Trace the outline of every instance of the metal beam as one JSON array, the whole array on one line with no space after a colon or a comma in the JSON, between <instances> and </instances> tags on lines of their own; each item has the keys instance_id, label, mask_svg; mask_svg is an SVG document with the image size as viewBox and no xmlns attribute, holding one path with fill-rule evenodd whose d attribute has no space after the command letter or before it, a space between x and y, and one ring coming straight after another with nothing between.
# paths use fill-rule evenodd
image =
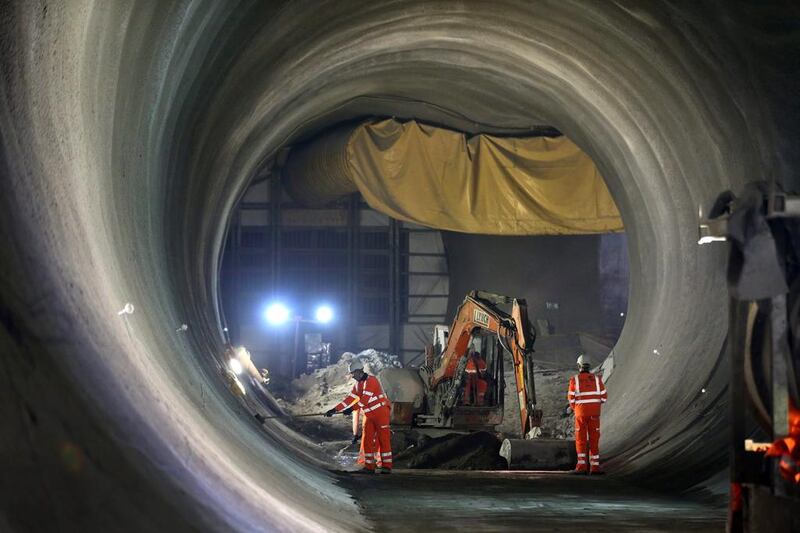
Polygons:
<instances>
[{"instance_id":1,"label":"metal beam","mask_svg":"<svg viewBox=\"0 0 800 533\"><path fill-rule=\"evenodd\" d=\"M389 276L390 285L389 304L390 308L389 319L389 330L390 348L392 353L396 353L400 346L400 322L401 318L400 283L401 268L400 255L400 229L401 223L394 219L390 219L389 232L389 251L390 255Z\"/></svg>"},{"instance_id":2,"label":"metal beam","mask_svg":"<svg viewBox=\"0 0 800 533\"><path fill-rule=\"evenodd\" d=\"M357 192L349 196L347 206L348 210L347 219L347 262L348 266L347 277L347 317L344 337L344 341L348 351L356 351L357 337L357 321L358 289L360 233L360 196Z\"/></svg>"},{"instance_id":3,"label":"metal beam","mask_svg":"<svg viewBox=\"0 0 800 533\"><path fill-rule=\"evenodd\" d=\"M270 220L270 243L268 251L270 254L270 268L271 270L270 291L273 295L279 286L281 277L280 272L280 256L281 250L280 235L281 237L280 217L282 190L281 184L279 178L274 178L270 184L269 212Z\"/></svg>"},{"instance_id":4,"label":"metal beam","mask_svg":"<svg viewBox=\"0 0 800 533\"><path fill-rule=\"evenodd\" d=\"M784 437L789 433L788 420L788 371L786 359L789 348L787 340L786 295L782 294L772 298L771 307L772 361L772 409L773 439L776 440Z\"/></svg>"}]
</instances>

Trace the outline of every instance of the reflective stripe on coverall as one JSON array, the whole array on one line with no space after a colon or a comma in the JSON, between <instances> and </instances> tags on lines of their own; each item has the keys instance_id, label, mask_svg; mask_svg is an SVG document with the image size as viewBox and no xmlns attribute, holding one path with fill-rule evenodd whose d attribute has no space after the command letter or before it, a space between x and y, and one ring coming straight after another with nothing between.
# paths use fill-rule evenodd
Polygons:
<instances>
[{"instance_id":1,"label":"reflective stripe on coverall","mask_svg":"<svg viewBox=\"0 0 800 533\"><path fill-rule=\"evenodd\" d=\"M591 471L600 472L600 455L599 450L601 405L607 401L607 393L602 379L588 371L582 371L570 379L568 398L570 406L575 412L575 438L577 457L576 471L587 471L587 462L591 467Z\"/></svg>"},{"instance_id":2,"label":"reflective stripe on coverall","mask_svg":"<svg viewBox=\"0 0 800 533\"><path fill-rule=\"evenodd\" d=\"M488 386L487 382L480 375L485 372L487 368L486 362L479 356L472 354L465 368L466 377L464 399L464 403L470 405L483 405L485 396Z\"/></svg>"},{"instance_id":3,"label":"reflective stripe on coverall","mask_svg":"<svg viewBox=\"0 0 800 533\"><path fill-rule=\"evenodd\" d=\"M367 376L366 380L358 381L345 399L334 407L337 411L341 411L352 405L355 410L356 404L365 417L362 430L362 446L365 468L369 470L374 470L379 458L383 468L392 469L391 434L389 429L390 417L390 404L383 391L378 380L373 376Z\"/></svg>"},{"instance_id":4,"label":"reflective stripe on coverall","mask_svg":"<svg viewBox=\"0 0 800 533\"><path fill-rule=\"evenodd\" d=\"M380 446L380 440L377 443L377 451L374 455L377 467L382 468L392 468L391 459L392 455L390 450L382 450ZM362 414L357 405L355 405L353 413L353 434L358 436L359 423L363 432L363 429L366 417ZM360 442L360 447L357 460L357 464L364 465L366 464L363 437ZM385 464L381 459L381 454L386 454L389 459L388 464Z\"/></svg>"}]
</instances>

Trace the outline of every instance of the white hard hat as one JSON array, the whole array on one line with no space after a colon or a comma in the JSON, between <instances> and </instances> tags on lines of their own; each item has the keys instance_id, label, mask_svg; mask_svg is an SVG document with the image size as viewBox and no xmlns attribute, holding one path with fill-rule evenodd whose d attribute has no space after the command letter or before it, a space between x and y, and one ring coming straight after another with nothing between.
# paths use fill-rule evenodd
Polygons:
<instances>
[{"instance_id":1,"label":"white hard hat","mask_svg":"<svg viewBox=\"0 0 800 533\"><path fill-rule=\"evenodd\" d=\"M582 367L585 366L591 366L591 363L589 359L586 355L582 354L581 353L577 359L577 364Z\"/></svg>"},{"instance_id":2,"label":"white hard hat","mask_svg":"<svg viewBox=\"0 0 800 533\"><path fill-rule=\"evenodd\" d=\"M364 363L359 359L353 359L350 363L348 368L348 372L351 373L351 374L357 370L363 370L364 368Z\"/></svg>"}]
</instances>

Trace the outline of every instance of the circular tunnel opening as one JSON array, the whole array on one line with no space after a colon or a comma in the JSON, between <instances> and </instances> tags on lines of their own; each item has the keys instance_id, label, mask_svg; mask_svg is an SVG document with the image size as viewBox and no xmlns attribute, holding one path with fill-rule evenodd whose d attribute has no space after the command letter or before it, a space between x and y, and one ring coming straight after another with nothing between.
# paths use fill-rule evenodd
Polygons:
<instances>
[{"instance_id":1,"label":"circular tunnel opening","mask_svg":"<svg viewBox=\"0 0 800 533\"><path fill-rule=\"evenodd\" d=\"M3 7L2 160L9 192L1 198L3 239L15 253L3 257L3 346L7 348L6 371L18 402L7 408L17 425L8 445L20 469L42 475L19 475L19 490L7 493L9 522L42 529L55 517L70 525L99 523L91 496L102 496L107 514L139 530L172 528L175 524L217 528L356 529L368 527L349 493L299 437L274 420L260 424L231 397L219 376L225 348L219 309L219 255L230 214L251 180L279 157L279 149L334 125L370 116L412 118L469 133L522 134L536 124L553 124L596 162L625 222L630 273L629 304L616 352L603 440L613 471L622 478L684 488L722 469L726 436L724 359L721 351L726 329L722 249L697 246L697 211L723 189L738 189L750 176L761 175L777 132L757 87L745 84L753 58L733 43L750 17L717 7L593 5L562 3L547 8L510 0L500 5L433 3L323 3L310 14L294 4L155 4L134 2L125 6L17 2ZM35 502L52 501L50 486L61 487L50 516ZM67 450L63 462L51 450Z\"/></svg>"},{"instance_id":2,"label":"circular tunnel opening","mask_svg":"<svg viewBox=\"0 0 800 533\"><path fill-rule=\"evenodd\" d=\"M537 42L519 41L503 32L503 37L490 47L431 45L434 52L420 56L410 41L389 56L381 56L380 46L348 60L346 69L326 79L325 91L302 85L289 115L275 101L270 116L293 119L283 123L291 133L283 137L274 126L265 131L259 119L231 124L259 154L242 167L217 169L241 183L256 170L269 166L286 139L300 139L335 124L388 109L390 116L417 117L472 133L483 125L506 134L531 130L530 124L555 124L590 156L602 173L626 223L631 273L629 312L615 354L615 379L624 387L615 398L646 394L651 387L665 392L643 407L611 399L605 441L622 474L668 480L699 473L694 467L675 458L684 453L698 453L705 473L719 468L723 431L716 431L722 420L703 414L718 410L724 389L720 367L724 315L718 311L724 307L720 278L696 276L697 270L721 262L720 250L696 249L696 205L702 202L710 182L696 183L694 175L721 177L719 160L696 156L695 143L705 144L714 135L700 114L690 128L677 121L672 106L685 106L686 93L676 98L663 71L643 58L636 75L646 72L646 82L634 89L613 77L615 54L637 49L631 38L622 38L614 51L603 49L600 58L584 56L571 46L580 59L568 60L569 55ZM717 447L697 442L692 434L718 434ZM688 416L664 419L663 412L681 404ZM352 97L352 90L365 80L372 85L368 94ZM371 43L388 43L381 34L361 35ZM198 281L215 287L211 268ZM231 95L238 94L233 74L225 86ZM595 77L586 76L585 64L596 64ZM707 111L702 104L702 88L697 87L697 109ZM516 46L526 47L527 58L521 62ZM644 436L637 428L661 428ZM376 57L393 57L377 68ZM333 57L321 55L319 61L331 61ZM438 43L423 27L422 34ZM646 100L636 90L648 90ZM474 120L464 120L467 108ZM213 230L219 241L223 230Z\"/></svg>"}]
</instances>

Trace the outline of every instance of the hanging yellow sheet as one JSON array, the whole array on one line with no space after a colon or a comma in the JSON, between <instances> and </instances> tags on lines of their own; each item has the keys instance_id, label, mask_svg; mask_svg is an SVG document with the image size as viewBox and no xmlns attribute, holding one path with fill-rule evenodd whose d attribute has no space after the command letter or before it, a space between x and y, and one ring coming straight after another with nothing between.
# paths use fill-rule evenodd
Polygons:
<instances>
[{"instance_id":1,"label":"hanging yellow sheet","mask_svg":"<svg viewBox=\"0 0 800 533\"><path fill-rule=\"evenodd\" d=\"M566 137L509 138L479 135L468 138L463 134L410 121L384 120L355 128L346 145L347 166L353 181L371 207L394 218L436 228L477 234L514 235L583 234L623 231L620 215L603 179L591 159Z\"/></svg>"}]
</instances>

